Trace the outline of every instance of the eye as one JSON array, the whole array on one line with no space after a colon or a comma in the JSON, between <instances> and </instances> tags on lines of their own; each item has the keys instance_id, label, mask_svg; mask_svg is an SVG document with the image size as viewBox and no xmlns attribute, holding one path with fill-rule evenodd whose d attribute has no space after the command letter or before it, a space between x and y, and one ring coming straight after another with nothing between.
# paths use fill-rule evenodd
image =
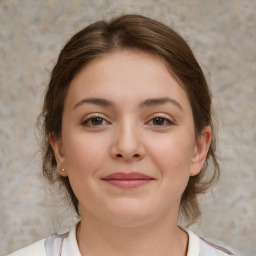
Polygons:
<instances>
[{"instance_id":1,"label":"eye","mask_svg":"<svg viewBox=\"0 0 256 256\"><path fill-rule=\"evenodd\" d=\"M157 117L159 116L155 117L148 122L149 125L160 126L166 126L174 124L171 120L168 119L163 117Z\"/></svg>"},{"instance_id":2,"label":"eye","mask_svg":"<svg viewBox=\"0 0 256 256\"><path fill-rule=\"evenodd\" d=\"M108 122L103 118L99 116L94 116L92 117L91 117L82 122L82 125L89 127L98 126L100 126L108 124Z\"/></svg>"}]
</instances>

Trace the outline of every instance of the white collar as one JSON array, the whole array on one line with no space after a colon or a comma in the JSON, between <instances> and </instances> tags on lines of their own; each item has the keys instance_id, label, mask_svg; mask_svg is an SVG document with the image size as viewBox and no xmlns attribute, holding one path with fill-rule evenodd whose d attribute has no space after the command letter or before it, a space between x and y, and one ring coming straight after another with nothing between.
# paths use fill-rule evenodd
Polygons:
<instances>
[{"instance_id":1,"label":"white collar","mask_svg":"<svg viewBox=\"0 0 256 256\"><path fill-rule=\"evenodd\" d=\"M78 247L78 243L76 237L76 231L77 225L80 223L77 223L71 230L69 233L68 238L68 256L81 256L81 255L80 251Z\"/></svg>"},{"instance_id":2,"label":"white collar","mask_svg":"<svg viewBox=\"0 0 256 256\"><path fill-rule=\"evenodd\" d=\"M200 246L200 241L199 237L189 230L186 229L182 227L179 227L182 229L187 233L189 238L188 245L188 249L187 256L199 256ZM76 236L76 230L78 223L70 230L68 237L68 256L81 256L81 254L79 250L77 241Z\"/></svg>"}]
</instances>

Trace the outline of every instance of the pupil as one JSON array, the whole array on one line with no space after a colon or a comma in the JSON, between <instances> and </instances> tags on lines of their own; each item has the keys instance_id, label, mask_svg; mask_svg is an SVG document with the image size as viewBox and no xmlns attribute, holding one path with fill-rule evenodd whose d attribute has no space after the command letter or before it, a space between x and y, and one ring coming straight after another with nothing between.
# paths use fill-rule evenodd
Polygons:
<instances>
[{"instance_id":1,"label":"pupil","mask_svg":"<svg viewBox=\"0 0 256 256\"><path fill-rule=\"evenodd\" d=\"M98 118L93 118L92 120L92 124L95 125L103 124L102 123L102 118L96 117Z\"/></svg>"},{"instance_id":2,"label":"pupil","mask_svg":"<svg viewBox=\"0 0 256 256\"><path fill-rule=\"evenodd\" d=\"M163 125L164 119L162 118L157 118L154 120L154 124L157 125Z\"/></svg>"}]
</instances>

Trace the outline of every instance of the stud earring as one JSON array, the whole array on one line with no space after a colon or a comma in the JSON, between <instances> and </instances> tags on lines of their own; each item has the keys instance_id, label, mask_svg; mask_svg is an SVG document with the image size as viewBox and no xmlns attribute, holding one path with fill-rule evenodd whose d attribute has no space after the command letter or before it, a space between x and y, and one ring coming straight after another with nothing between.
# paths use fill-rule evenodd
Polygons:
<instances>
[{"instance_id":1,"label":"stud earring","mask_svg":"<svg viewBox=\"0 0 256 256\"><path fill-rule=\"evenodd\" d=\"M61 171L62 172L66 171L65 170L64 167Z\"/></svg>"}]
</instances>

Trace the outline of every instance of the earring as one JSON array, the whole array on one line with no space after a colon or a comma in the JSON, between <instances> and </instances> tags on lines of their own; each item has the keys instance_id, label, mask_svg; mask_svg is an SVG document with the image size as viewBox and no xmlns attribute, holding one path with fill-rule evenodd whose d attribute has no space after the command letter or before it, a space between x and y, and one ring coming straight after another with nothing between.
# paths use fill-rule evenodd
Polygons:
<instances>
[{"instance_id":1,"label":"earring","mask_svg":"<svg viewBox=\"0 0 256 256\"><path fill-rule=\"evenodd\" d=\"M66 171L65 170L64 167L61 171L62 172Z\"/></svg>"}]
</instances>

